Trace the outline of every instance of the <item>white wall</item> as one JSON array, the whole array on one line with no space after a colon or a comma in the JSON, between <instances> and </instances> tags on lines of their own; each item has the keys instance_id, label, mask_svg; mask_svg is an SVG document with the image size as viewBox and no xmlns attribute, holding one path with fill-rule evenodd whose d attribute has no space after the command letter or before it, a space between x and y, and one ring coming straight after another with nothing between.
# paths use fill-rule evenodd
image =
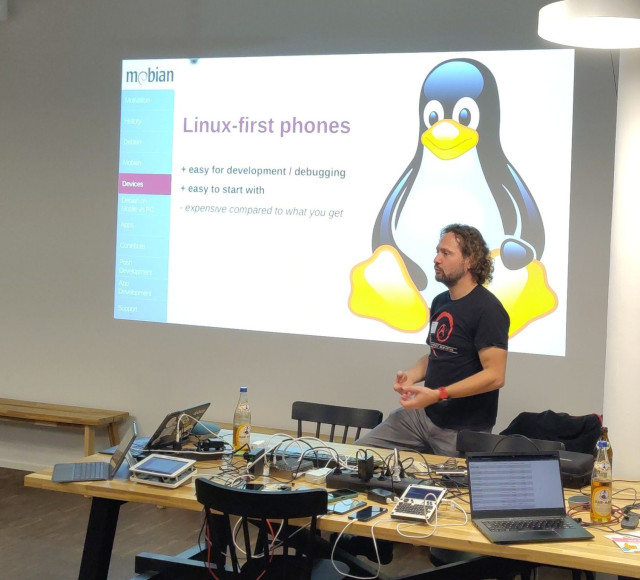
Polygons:
<instances>
[{"instance_id":1,"label":"white wall","mask_svg":"<svg viewBox=\"0 0 640 580\"><path fill-rule=\"evenodd\" d=\"M615 454L614 477L636 479L640 476L636 441L637 421L637 410L640 404L640 391L637 386L640 369L640 359L637 354L640 337L640 305L635 298L640 292L640 272L633 254L637 251L638 216L640 212L637 171L640 157L640 113L637 106L640 89L640 49L623 51L620 58L619 98L615 165L616 171L612 225L611 262L609 293L609 322L607 332L607 347L604 410L606 421L616 426L611 432L611 442Z\"/></svg>"},{"instance_id":2,"label":"white wall","mask_svg":"<svg viewBox=\"0 0 640 580\"><path fill-rule=\"evenodd\" d=\"M128 410L138 421L140 432L148 435L167 411L209 400L213 404L205 419L230 421L240 384L249 385L255 424L291 427L290 403L298 399L380 408L386 414L397 405L391 386L395 370L406 367L425 352L421 347L380 343L117 321L112 320L121 60L127 58L405 51L438 51L552 48L535 35L541 0L451 0L447 3L421 0L327 0L321 3L298 0L248 1L196 0L49 0L45 2L17 0L10 5L9 20L0 23L0 254L0 396ZM613 157L615 122L614 60L609 53L577 51L567 356L563 358L510 354L507 384L501 395L498 430L520 411L551 409L579 414L602 410ZM81 436L71 432L0 423L0 465L29 468L74 458L82 451ZM540 111L540 125L529 130L549 131L551 147L554 111Z\"/></svg>"}]
</instances>

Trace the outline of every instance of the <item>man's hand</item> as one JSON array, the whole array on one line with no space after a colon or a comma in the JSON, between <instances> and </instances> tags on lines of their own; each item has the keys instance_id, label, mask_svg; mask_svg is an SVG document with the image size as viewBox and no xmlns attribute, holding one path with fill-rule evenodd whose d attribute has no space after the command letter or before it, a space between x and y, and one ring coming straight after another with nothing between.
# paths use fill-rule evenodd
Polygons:
<instances>
[{"instance_id":1,"label":"man's hand","mask_svg":"<svg viewBox=\"0 0 640 580\"><path fill-rule=\"evenodd\" d=\"M393 387L395 391L402 395L406 386L410 386L412 384L406 372L404 371L398 371L397 373L395 382Z\"/></svg>"},{"instance_id":2,"label":"man's hand","mask_svg":"<svg viewBox=\"0 0 640 580\"><path fill-rule=\"evenodd\" d=\"M421 385L407 385L403 387L400 399L400 404L405 408L409 409L424 408L439 402L439 395L438 391Z\"/></svg>"}]
</instances>

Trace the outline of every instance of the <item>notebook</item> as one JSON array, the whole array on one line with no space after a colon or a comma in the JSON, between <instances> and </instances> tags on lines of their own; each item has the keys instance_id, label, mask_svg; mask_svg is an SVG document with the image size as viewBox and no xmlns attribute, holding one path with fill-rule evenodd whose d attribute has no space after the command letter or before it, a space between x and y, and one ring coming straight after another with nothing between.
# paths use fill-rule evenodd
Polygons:
<instances>
[{"instance_id":1,"label":"notebook","mask_svg":"<svg viewBox=\"0 0 640 580\"><path fill-rule=\"evenodd\" d=\"M542 542L591 539L592 535L566 514L558 451L523 453L467 453L467 461L472 521L483 534L494 543Z\"/></svg>"},{"instance_id":2,"label":"notebook","mask_svg":"<svg viewBox=\"0 0 640 580\"><path fill-rule=\"evenodd\" d=\"M178 422L180 419L180 440L183 441L187 439L210 405L210 403L205 403L197 406L176 411L167 414L154 433L149 439L144 447L140 450L135 450L136 457L141 454L145 455L155 450L162 450L166 448L171 448L176 439Z\"/></svg>"},{"instance_id":3,"label":"notebook","mask_svg":"<svg viewBox=\"0 0 640 580\"><path fill-rule=\"evenodd\" d=\"M133 421L111 457L110 461L66 463L55 464L52 476L52 481L57 482L88 481L100 481L113 479L124 461L136 437L137 433L136 423Z\"/></svg>"}]
</instances>

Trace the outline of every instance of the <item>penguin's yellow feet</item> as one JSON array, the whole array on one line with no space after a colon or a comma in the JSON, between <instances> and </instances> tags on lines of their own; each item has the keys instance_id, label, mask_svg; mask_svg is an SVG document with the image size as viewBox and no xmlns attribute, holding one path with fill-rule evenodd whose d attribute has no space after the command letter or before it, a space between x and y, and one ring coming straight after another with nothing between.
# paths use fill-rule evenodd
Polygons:
<instances>
[{"instance_id":1,"label":"penguin's yellow feet","mask_svg":"<svg viewBox=\"0 0 640 580\"><path fill-rule=\"evenodd\" d=\"M548 284L546 270L543 264L537 260L531 261L526 267L516 270L508 270L499 258L499 250L495 250L491 253L494 260L494 269L493 280L488 287L499 299L509 314L510 321L509 337L513 337L533 322L550 314L557 308L558 302L557 296L553 290Z\"/></svg>"},{"instance_id":2,"label":"penguin's yellow feet","mask_svg":"<svg viewBox=\"0 0 640 580\"><path fill-rule=\"evenodd\" d=\"M351 272L351 293L349 299L349 308L355 315L380 321L397 330L405 332L416 332L427 326L429 315L429 308L410 277L403 260L395 248L385 245L378 247L370 258L354 266Z\"/></svg>"}]
</instances>

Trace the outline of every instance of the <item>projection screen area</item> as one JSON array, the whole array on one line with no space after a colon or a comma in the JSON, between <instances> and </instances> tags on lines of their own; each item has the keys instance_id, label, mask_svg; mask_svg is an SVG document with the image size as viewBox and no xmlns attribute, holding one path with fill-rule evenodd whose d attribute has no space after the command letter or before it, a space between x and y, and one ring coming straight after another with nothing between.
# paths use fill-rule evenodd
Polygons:
<instances>
[{"instance_id":1,"label":"projection screen area","mask_svg":"<svg viewBox=\"0 0 640 580\"><path fill-rule=\"evenodd\" d=\"M431 300L446 288L434 280L433 261L441 227L454 222L474 224L483 234L494 254L494 277L489 287L501 300L511 316L510 351L561 356L565 355L573 108L574 50L530 50L512 51L150 60L123 61L114 317L120 319L403 343L424 344ZM541 115L553 118L553 135L537 130Z\"/></svg>"}]
</instances>

